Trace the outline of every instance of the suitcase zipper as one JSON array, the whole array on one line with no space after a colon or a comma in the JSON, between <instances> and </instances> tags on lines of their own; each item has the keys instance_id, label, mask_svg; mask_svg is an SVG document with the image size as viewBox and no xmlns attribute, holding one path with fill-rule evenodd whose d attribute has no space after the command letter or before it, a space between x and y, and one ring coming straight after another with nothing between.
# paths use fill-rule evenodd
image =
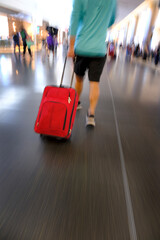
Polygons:
<instances>
[{"instance_id":1,"label":"suitcase zipper","mask_svg":"<svg viewBox=\"0 0 160 240\"><path fill-rule=\"evenodd\" d=\"M72 130L70 129L72 118L75 105L76 99L77 94L75 92L75 97L73 106L70 120L68 133L66 137L70 134Z\"/></svg>"},{"instance_id":2,"label":"suitcase zipper","mask_svg":"<svg viewBox=\"0 0 160 240\"><path fill-rule=\"evenodd\" d=\"M67 108L66 108L65 119L64 118L63 131L65 128L67 115ZM63 103L61 103L53 101L46 101L44 104L49 102L54 103L62 104L66 107L66 105ZM41 118L43 107L40 113L39 120L38 118L37 126L39 126L39 123Z\"/></svg>"},{"instance_id":3,"label":"suitcase zipper","mask_svg":"<svg viewBox=\"0 0 160 240\"><path fill-rule=\"evenodd\" d=\"M66 108L66 112L64 121L63 130L65 129L66 122L67 114L67 110Z\"/></svg>"}]
</instances>

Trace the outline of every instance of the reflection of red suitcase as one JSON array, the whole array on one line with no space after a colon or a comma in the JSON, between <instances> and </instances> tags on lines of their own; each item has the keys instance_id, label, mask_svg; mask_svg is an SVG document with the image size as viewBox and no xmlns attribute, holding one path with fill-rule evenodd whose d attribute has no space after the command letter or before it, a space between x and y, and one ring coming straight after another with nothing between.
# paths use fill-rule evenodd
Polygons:
<instances>
[{"instance_id":1,"label":"reflection of red suitcase","mask_svg":"<svg viewBox=\"0 0 160 240\"><path fill-rule=\"evenodd\" d=\"M34 129L36 133L40 133L39 134L52 136L60 138L64 138L68 139L71 135L72 130L76 113L77 106L78 102L78 96L76 92L72 87L74 73L72 74L72 78L70 88L62 87L62 85L64 72L67 58L65 60L63 72L60 87L52 86L46 86L44 90L41 102L39 109L38 115L36 120Z\"/></svg>"}]
</instances>

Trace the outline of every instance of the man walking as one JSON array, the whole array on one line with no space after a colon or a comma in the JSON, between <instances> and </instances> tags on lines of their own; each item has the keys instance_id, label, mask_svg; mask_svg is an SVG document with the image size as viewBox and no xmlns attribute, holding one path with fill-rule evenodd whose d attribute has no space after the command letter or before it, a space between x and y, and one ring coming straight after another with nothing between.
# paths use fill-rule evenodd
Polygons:
<instances>
[{"instance_id":1,"label":"man walking","mask_svg":"<svg viewBox=\"0 0 160 240\"><path fill-rule=\"evenodd\" d=\"M25 56L27 44L26 40L27 36L27 34L24 28L22 26L21 33L20 31L23 43L23 56Z\"/></svg>"},{"instance_id":2,"label":"man walking","mask_svg":"<svg viewBox=\"0 0 160 240\"><path fill-rule=\"evenodd\" d=\"M18 46L19 48L19 52L20 54L20 43L19 38L19 34L17 31L17 33L13 35L14 47L14 54L16 50L16 46Z\"/></svg>"},{"instance_id":3,"label":"man walking","mask_svg":"<svg viewBox=\"0 0 160 240\"><path fill-rule=\"evenodd\" d=\"M95 126L95 112L96 106L98 102L99 96L99 83L100 77L102 73L106 58L106 48L105 44L106 34L107 28L111 26L115 21L116 9L116 0L74 0L73 4L73 8L71 17L70 28L70 39L68 53L68 57L74 58L75 54L76 56L74 69L76 76L76 81L75 88L79 96L79 101L77 109L81 109L80 97L83 87L83 78L87 69L88 69L88 75L90 83L90 88L89 99L90 103L86 118L86 126L90 125Z\"/></svg>"}]
</instances>

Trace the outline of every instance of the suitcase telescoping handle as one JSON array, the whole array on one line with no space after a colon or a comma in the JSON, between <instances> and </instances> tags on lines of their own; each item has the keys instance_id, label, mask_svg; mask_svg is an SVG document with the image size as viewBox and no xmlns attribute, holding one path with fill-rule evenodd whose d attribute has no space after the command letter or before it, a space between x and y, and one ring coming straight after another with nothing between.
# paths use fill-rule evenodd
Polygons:
<instances>
[{"instance_id":1,"label":"suitcase telescoping handle","mask_svg":"<svg viewBox=\"0 0 160 240\"><path fill-rule=\"evenodd\" d=\"M65 58L63 70L60 84L60 87L62 87L64 74L67 61L67 55ZM72 87L74 76L74 67L73 70L71 79L70 88Z\"/></svg>"}]
</instances>

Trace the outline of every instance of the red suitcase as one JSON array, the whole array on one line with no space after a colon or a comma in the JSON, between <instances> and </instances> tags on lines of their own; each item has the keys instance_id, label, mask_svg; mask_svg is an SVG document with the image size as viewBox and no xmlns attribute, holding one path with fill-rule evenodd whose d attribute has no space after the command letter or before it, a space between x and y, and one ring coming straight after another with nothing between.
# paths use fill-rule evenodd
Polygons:
<instances>
[{"instance_id":1,"label":"red suitcase","mask_svg":"<svg viewBox=\"0 0 160 240\"><path fill-rule=\"evenodd\" d=\"M53 136L55 137L68 139L70 138L75 118L78 101L78 96L76 92L72 87L74 73L73 71L70 88L67 88L62 86L63 79L67 58L68 57L66 57L63 70L60 87L54 86L46 86L44 90L42 98L34 128L35 132L44 135Z\"/></svg>"}]
</instances>

